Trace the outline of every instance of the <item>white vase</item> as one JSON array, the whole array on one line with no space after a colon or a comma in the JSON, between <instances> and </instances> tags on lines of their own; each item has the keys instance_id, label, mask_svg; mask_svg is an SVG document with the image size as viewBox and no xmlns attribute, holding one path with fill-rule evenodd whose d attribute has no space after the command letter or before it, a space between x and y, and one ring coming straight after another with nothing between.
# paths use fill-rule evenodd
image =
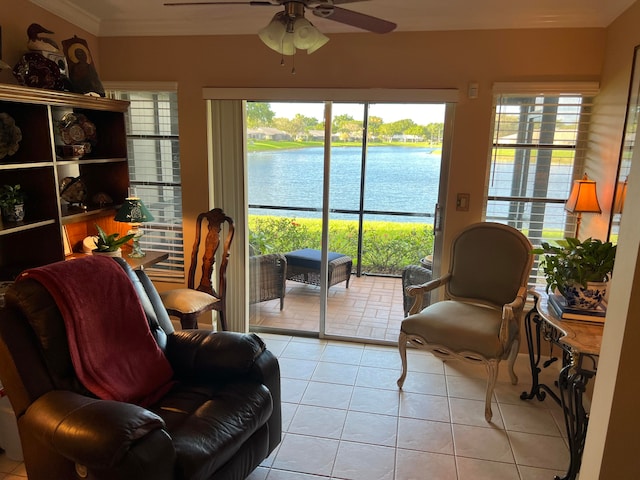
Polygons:
<instances>
[{"instance_id":1,"label":"white vase","mask_svg":"<svg viewBox=\"0 0 640 480\"><path fill-rule=\"evenodd\" d=\"M103 251L93 250L92 253L94 255L101 255L111 257L120 257L122 256L121 252L121 248L119 248L115 251Z\"/></svg>"},{"instance_id":2,"label":"white vase","mask_svg":"<svg viewBox=\"0 0 640 480\"><path fill-rule=\"evenodd\" d=\"M607 288L608 282L587 282L587 286L586 288L580 284L576 283L571 284L566 287L563 293L567 301L567 305L572 308L591 310L596 309L602 302L605 297Z\"/></svg>"}]
</instances>

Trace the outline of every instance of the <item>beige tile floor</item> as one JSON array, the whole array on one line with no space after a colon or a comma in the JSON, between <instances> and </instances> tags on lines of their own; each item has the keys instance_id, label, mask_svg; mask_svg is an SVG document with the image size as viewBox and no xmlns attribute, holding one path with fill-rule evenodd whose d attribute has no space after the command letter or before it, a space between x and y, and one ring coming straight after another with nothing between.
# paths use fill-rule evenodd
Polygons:
<instances>
[{"instance_id":1,"label":"beige tile floor","mask_svg":"<svg viewBox=\"0 0 640 480\"><path fill-rule=\"evenodd\" d=\"M276 335L262 333L267 345L279 358L281 365L283 400L283 441L274 453L250 476L248 480L307 480L334 479L363 480L453 479L462 480L523 480L552 479L555 474L563 474L569 459L561 412L555 402L521 401L518 395L530 386L528 359L522 354L515 365L521 385L512 386L503 367L494 396L492 424L486 423L483 416L485 379L483 368L458 362L442 362L426 352L410 351L408 363L410 371L403 390L399 391L395 383L400 371L400 362L396 347ZM557 372L547 371L542 373L547 382L552 382Z\"/></svg>"},{"instance_id":2,"label":"beige tile floor","mask_svg":"<svg viewBox=\"0 0 640 480\"><path fill-rule=\"evenodd\" d=\"M27 476L25 468L24 463L9 459L3 452L0 456L0 480L24 480Z\"/></svg>"},{"instance_id":3,"label":"beige tile floor","mask_svg":"<svg viewBox=\"0 0 640 480\"><path fill-rule=\"evenodd\" d=\"M512 386L503 367L495 392L492 423L486 423L483 416L485 379L483 368L458 362L444 363L425 352L410 350L408 358L409 372L403 391L397 390L396 381L400 372L400 362L396 347L298 337L262 333L267 345L278 357L281 365L283 408L283 441L273 454L250 476L248 480L402 480L432 478L436 480L525 480L552 479L554 475L563 473L569 458L560 409L553 401L520 401L519 394L531 385L527 356L519 355L516 370L521 380L519 386ZM24 465L0 455L0 480L26 479ZM551 384L557 372L544 371L542 379Z\"/></svg>"}]
</instances>

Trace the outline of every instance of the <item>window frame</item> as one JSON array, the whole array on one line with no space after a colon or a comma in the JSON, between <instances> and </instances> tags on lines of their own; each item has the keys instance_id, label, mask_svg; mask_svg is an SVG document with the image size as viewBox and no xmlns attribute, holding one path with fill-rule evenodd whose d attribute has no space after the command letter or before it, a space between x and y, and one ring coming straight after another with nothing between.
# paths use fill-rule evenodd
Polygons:
<instances>
[{"instance_id":1,"label":"window frame","mask_svg":"<svg viewBox=\"0 0 640 480\"><path fill-rule=\"evenodd\" d=\"M590 116L594 97L598 90L597 84L589 82L567 84L531 84L499 83L494 86L492 125L490 135L490 146L487 164L488 169L483 212L483 220L508 224L522 231L530 240L534 247L539 246L542 240L551 242L574 235L576 216L562 209L558 218L558 205L564 205L573 181L583 176L585 164ZM573 141L559 140L557 134L562 131L561 110L562 106L579 105ZM507 163L510 155L513 160L507 166L513 166L511 189L511 194L495 195L496 170L498 163ZM500 124L509 114L507 105L520 107L515 139L504 141L504 137L500 137ZM564 165L565 174L557 175L558 166L554 159L555 152L566 152L562 156L571 156L571 165ZM538 266L539 262L536 258L530 284L545 284L544 277ZM549 194L549 186L553 179L566 192L566 196ZM508 206L508 215L497 215L500 203ZM552 205L557 215L548 221L545 215ZM554 230L545 226L554 221L562 226ZM562 103L568 98L580 98L580 103ZM514 153L498 158L500 148L503 154L510 149ZM533 116L539 116L537 123L530 121ZM522 107L532 107L528 112ZM552 165L556 174L551 173ZM560 234L551 235L555 230ZM531 174L529 167L536 173ZM515 171L520 167L523 171Z\"/></svg>"},{"instance_id":2,"label":"window frame","mask_svg":"<svg viewBox=\"0 0 640 480\"><path fill-rule=\"evenodd\" d=\"M154 216L156 220L144 224L145 234L141 240L143 249L166 252L170 255L168 259L149 268L147 272L152 280L174 283L184 283L184 243L182 215L182 185L180 170L177 85L173 83L112 83L105 84L108 96L132 102L125 116L127 131L129 174L130 178L129 194L141 198ZM143 132L144 128L132 133L132 124L135 120L131 113L136 101L129 96L137 94L150 95L153 106L152 132ZM132 147L134 141L152 142L156 157L155 176L165 177L168 170L175 177L171 180L153 179L136 180L136 175L149 177L149 162L140 165L141 170L136 170L136 149ZM168 105L170 114L169 126L166 116L161 118L159 106L163 106L166 115ZM168 101L159 100L158 95L171 95ZM140 100L141 104L150 100ZM173 210L174 215L166 215ZM145 125L147 131L150 125ZM164 202L167 198L172 200Z\"/></svg>"}]
</instances>

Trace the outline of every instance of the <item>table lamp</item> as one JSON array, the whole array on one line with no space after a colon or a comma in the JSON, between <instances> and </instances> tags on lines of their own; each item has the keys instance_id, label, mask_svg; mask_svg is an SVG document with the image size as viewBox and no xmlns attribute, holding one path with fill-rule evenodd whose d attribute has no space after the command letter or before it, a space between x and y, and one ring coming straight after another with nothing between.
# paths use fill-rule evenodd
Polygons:
<instances>
[{"instance_id":1,"label":"table lamp","mask_svg":"<svg viewBox=\"0 0 640 480\"><path fill-rule=\"evenodd\" d=\"M153 215L149 212L140 198L136 197L130 197L125 199L124 203L118 211L114 219L117 222L131 223L131 228L126 234L133 234L133 247L129 257L136 258L140 258L146 255L142 250L139 242L144 233L140 226L141 223L155 220Z\"/></svg>"},{"instance_id":2,"label":"table lamp","mask_svg":"<svg viewBox=\"0 0 640 480\"><path fill-rule=\"evenodd\" d=\"M565 205L565 208L568 212L577 214L575 238L578 238L581 221L582 213L601 213L601 209L597 197L596 182L588 179L586 172L581 180L575 180L568 200Z\"/></svg>"},{"instance_id":3,"label":"table lamp","mask_svg":"<svg viewBox=\"0 0 640 480\"><path fill-rule=\"evenodd\" d=\"M614 201L613 214L622 214L624 205L626 198L628 181L626 177L624 181L618 182L617 187L615 192Z\"/></svg>"}]
</instances>

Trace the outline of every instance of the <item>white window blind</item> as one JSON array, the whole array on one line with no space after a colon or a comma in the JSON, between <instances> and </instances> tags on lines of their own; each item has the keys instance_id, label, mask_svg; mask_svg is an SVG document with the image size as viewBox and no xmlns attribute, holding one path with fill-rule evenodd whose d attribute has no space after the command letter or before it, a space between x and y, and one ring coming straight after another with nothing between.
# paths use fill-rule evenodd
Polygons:
<instances>
[{"instance_id":1,"label":"white window blind","mask_svg":"<svg viewBox=\"0 0 640 480\"><path fill-rule=\"evenodd\" d=\"M143 228L145 233L141 240L142 249L167 252L169 256L168 260L155 265L146 272L155 280L182 282L184 277L184 265L182 219L182 205L179 146L177 93L173 91L133 91L115 90L110 92L110 96L131 102L126 118L129 162L130 194L140 197L154 217L154 221L143 224Z\"/></svg>"},{"instance_id":2,"label":"white window blind","mask_svg":"<svg viewBox=\"0 0 640 480\"><path fill-rule=\"evenodd\" d=\"M486 220L508 224L522 231L530 240L534 246L539 246L542 241L549 241L574 236L576 217L565 211L564 206L569 194L573 180L583 175L584 158L587 145L586 138L590 117L592 98L578 93L554 93L549 94L513 93L495 95L495 111L490 159L485 216ZM543 273L538 270L536 261L532 283L544 283Z\"/></svg>"}]
</instances>

